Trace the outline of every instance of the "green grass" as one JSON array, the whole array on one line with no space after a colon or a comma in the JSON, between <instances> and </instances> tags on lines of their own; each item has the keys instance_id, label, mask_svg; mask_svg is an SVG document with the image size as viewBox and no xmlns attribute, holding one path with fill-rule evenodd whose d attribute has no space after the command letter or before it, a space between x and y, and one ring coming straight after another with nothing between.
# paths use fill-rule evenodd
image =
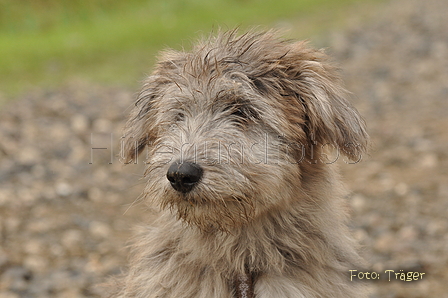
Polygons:
<instances>
[{"instance_id":1,"label":"green grass","mask_svg":"<svg viewBox=\"0 0 448 298\"><path fill-rule=\"evenodd\" d=\"M346 7L366 0L232 0L132 0L124 1L96 0L0 0L0 92L9 96L20 94L35 86L46 87L56 87L70 80L79 79L106 84L123 85L134 89L140 80L150 71L157 51L168 46L176 48L188 47L192 39L219 27L230 28L237 26L244 28L259 25L269 27L281 23L295 24L295 20L302 18L308 20L305 27L297 28L295 35L311 34L335 22L342 17L336 11L344 11Z\"/></svg>"}]
</instances>

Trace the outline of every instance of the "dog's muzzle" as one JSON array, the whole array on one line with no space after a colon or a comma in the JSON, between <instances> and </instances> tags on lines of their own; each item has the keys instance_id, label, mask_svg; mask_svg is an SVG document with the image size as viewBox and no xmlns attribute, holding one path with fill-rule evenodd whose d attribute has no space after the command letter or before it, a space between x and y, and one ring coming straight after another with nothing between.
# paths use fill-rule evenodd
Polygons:
<instances>
[{"instance_id":1,"label":"dog's muzzle","mask_svg":"<svg viewBox=\"0 0 448 298\"><path fill-rule=\"evenodd\" d=\"M190 192L194 187L201 179L203 175L203 170L198 164L190 162L174 162L169 168L167 172L167 178L170 182L172 187L177 191L184 193Z\"/></svg>"}]
</instances>

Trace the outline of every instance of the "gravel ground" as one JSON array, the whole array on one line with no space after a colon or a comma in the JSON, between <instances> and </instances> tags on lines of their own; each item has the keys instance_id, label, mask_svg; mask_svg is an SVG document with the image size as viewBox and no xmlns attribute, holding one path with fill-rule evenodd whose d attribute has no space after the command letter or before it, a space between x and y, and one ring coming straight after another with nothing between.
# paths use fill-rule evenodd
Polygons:
<instances>
[{"instance_id":1,"label":"gravel ground","mask_svg":"<svg viewBox=\"0 0 448 298\"><path fill-rule=\"evenodd\" d=\"M448 297L448 65L448 0L395 0L373 14L369 22L356 22L345 31L331 33L317 42L328 48L343 69L348 89L354 93L355 104L366 118L373 143L372 150L362 163L354 165L340 163L347 186L354 192L349 198L352 207L353 227L356 236L363 245L363 254L371 265L371 272L380 273L381 279L367 281L372 290L372 297ZM125 90L74 82L57 90L35 92L12 101L0 113L0 298L49 297L98 297L100 290L95 286L122 269L126 262L126 242L132 235L134 226L151 218L151 213L138 203L138 195L142 189L141 165L123 166L118 156L122 126L135 94ZM422 280L414 281L388 280L384 270L425 273Z\"/></svg>"}]
</instances>

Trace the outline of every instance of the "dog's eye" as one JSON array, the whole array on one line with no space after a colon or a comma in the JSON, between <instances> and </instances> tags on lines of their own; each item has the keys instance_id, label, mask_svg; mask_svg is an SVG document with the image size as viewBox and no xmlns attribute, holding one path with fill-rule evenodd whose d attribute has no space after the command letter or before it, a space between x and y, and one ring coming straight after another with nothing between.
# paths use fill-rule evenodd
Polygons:
<instances>
[{"instance_id":1,"label":"dog's eye","mask_svg":"<svg viewBox=\"0 0 448 298\"><path fill-rule=\"evenodd\" d=\"M233 107L232 109L231 116L232 116L238 121L258 120L260 118L258 114L255 110L248 106L244 105L239 105L241 106Z\"/></svg>"},{"instance_id":2,"label":"dog's eye","mask_svg":"<svg viewBox=\"0 0 448 298\"><path fill-rule=\"evenodd\" d=\"M226 104L222 108L223 115L230 118L233 121L241 123L246 123L251 121L260 120L259 112L257 110L253 105L248 99L239 97L233 94L227 96L223 96L219 97L219 101Z\"/></svg>"},{"instance_id":3,"label":"dog's eye","mask_svg":"<svg viewBox=\"0 0 448 298\"><path fill-rule=\"evenodd\" d=\"M246 118L247 116L247 115L243 109L239 107L240 108L237 108L233 109L232 113L230 114L233 116L241 118Z\"/></svg>"},{"instance_id":4,"label":"dog's eye","mask_svg":"<svg viewBox=\"0 0 448 298\"><path fill-rule=\"evenodd\" d=\"M177 113L175 117L175 121L178 122L183 121L185 118L185 114L181 112L180 112L178 113Z\"/></svg>"}]
</instances>

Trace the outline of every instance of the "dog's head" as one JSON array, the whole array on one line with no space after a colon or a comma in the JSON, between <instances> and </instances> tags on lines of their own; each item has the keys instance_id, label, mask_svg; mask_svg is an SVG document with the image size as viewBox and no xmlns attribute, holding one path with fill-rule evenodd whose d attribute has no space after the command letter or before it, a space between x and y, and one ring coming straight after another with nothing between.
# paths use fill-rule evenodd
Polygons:
<instances>
[{"instance_id":1,"label":"dog's head","mask_svg":"<svg viewBox=\"0 0 448 298\"><path fill-rule=\"evenodd\" d=\"M145 82L126 127L122 155L126 162L135 162L140 152L147 148L148 175L149 179L145 194L163 207L171 207L183 219L200 227L227 230L232 226L239 225L255 218L260 214L295 197L302 177L307 174L304 169L313 164L320 168L324 162L318 160L318 155L331 147L357 162L366 149L368 138L364 122L356 110L346 99L347 95L334 68L322 51L309 48L305 42L292 42L283 40L273 31L262 33L250 32L239 37L234 30L199 42L191 52L166 51L161 57L154 72Z\"/></svg>"}]
</instances>

